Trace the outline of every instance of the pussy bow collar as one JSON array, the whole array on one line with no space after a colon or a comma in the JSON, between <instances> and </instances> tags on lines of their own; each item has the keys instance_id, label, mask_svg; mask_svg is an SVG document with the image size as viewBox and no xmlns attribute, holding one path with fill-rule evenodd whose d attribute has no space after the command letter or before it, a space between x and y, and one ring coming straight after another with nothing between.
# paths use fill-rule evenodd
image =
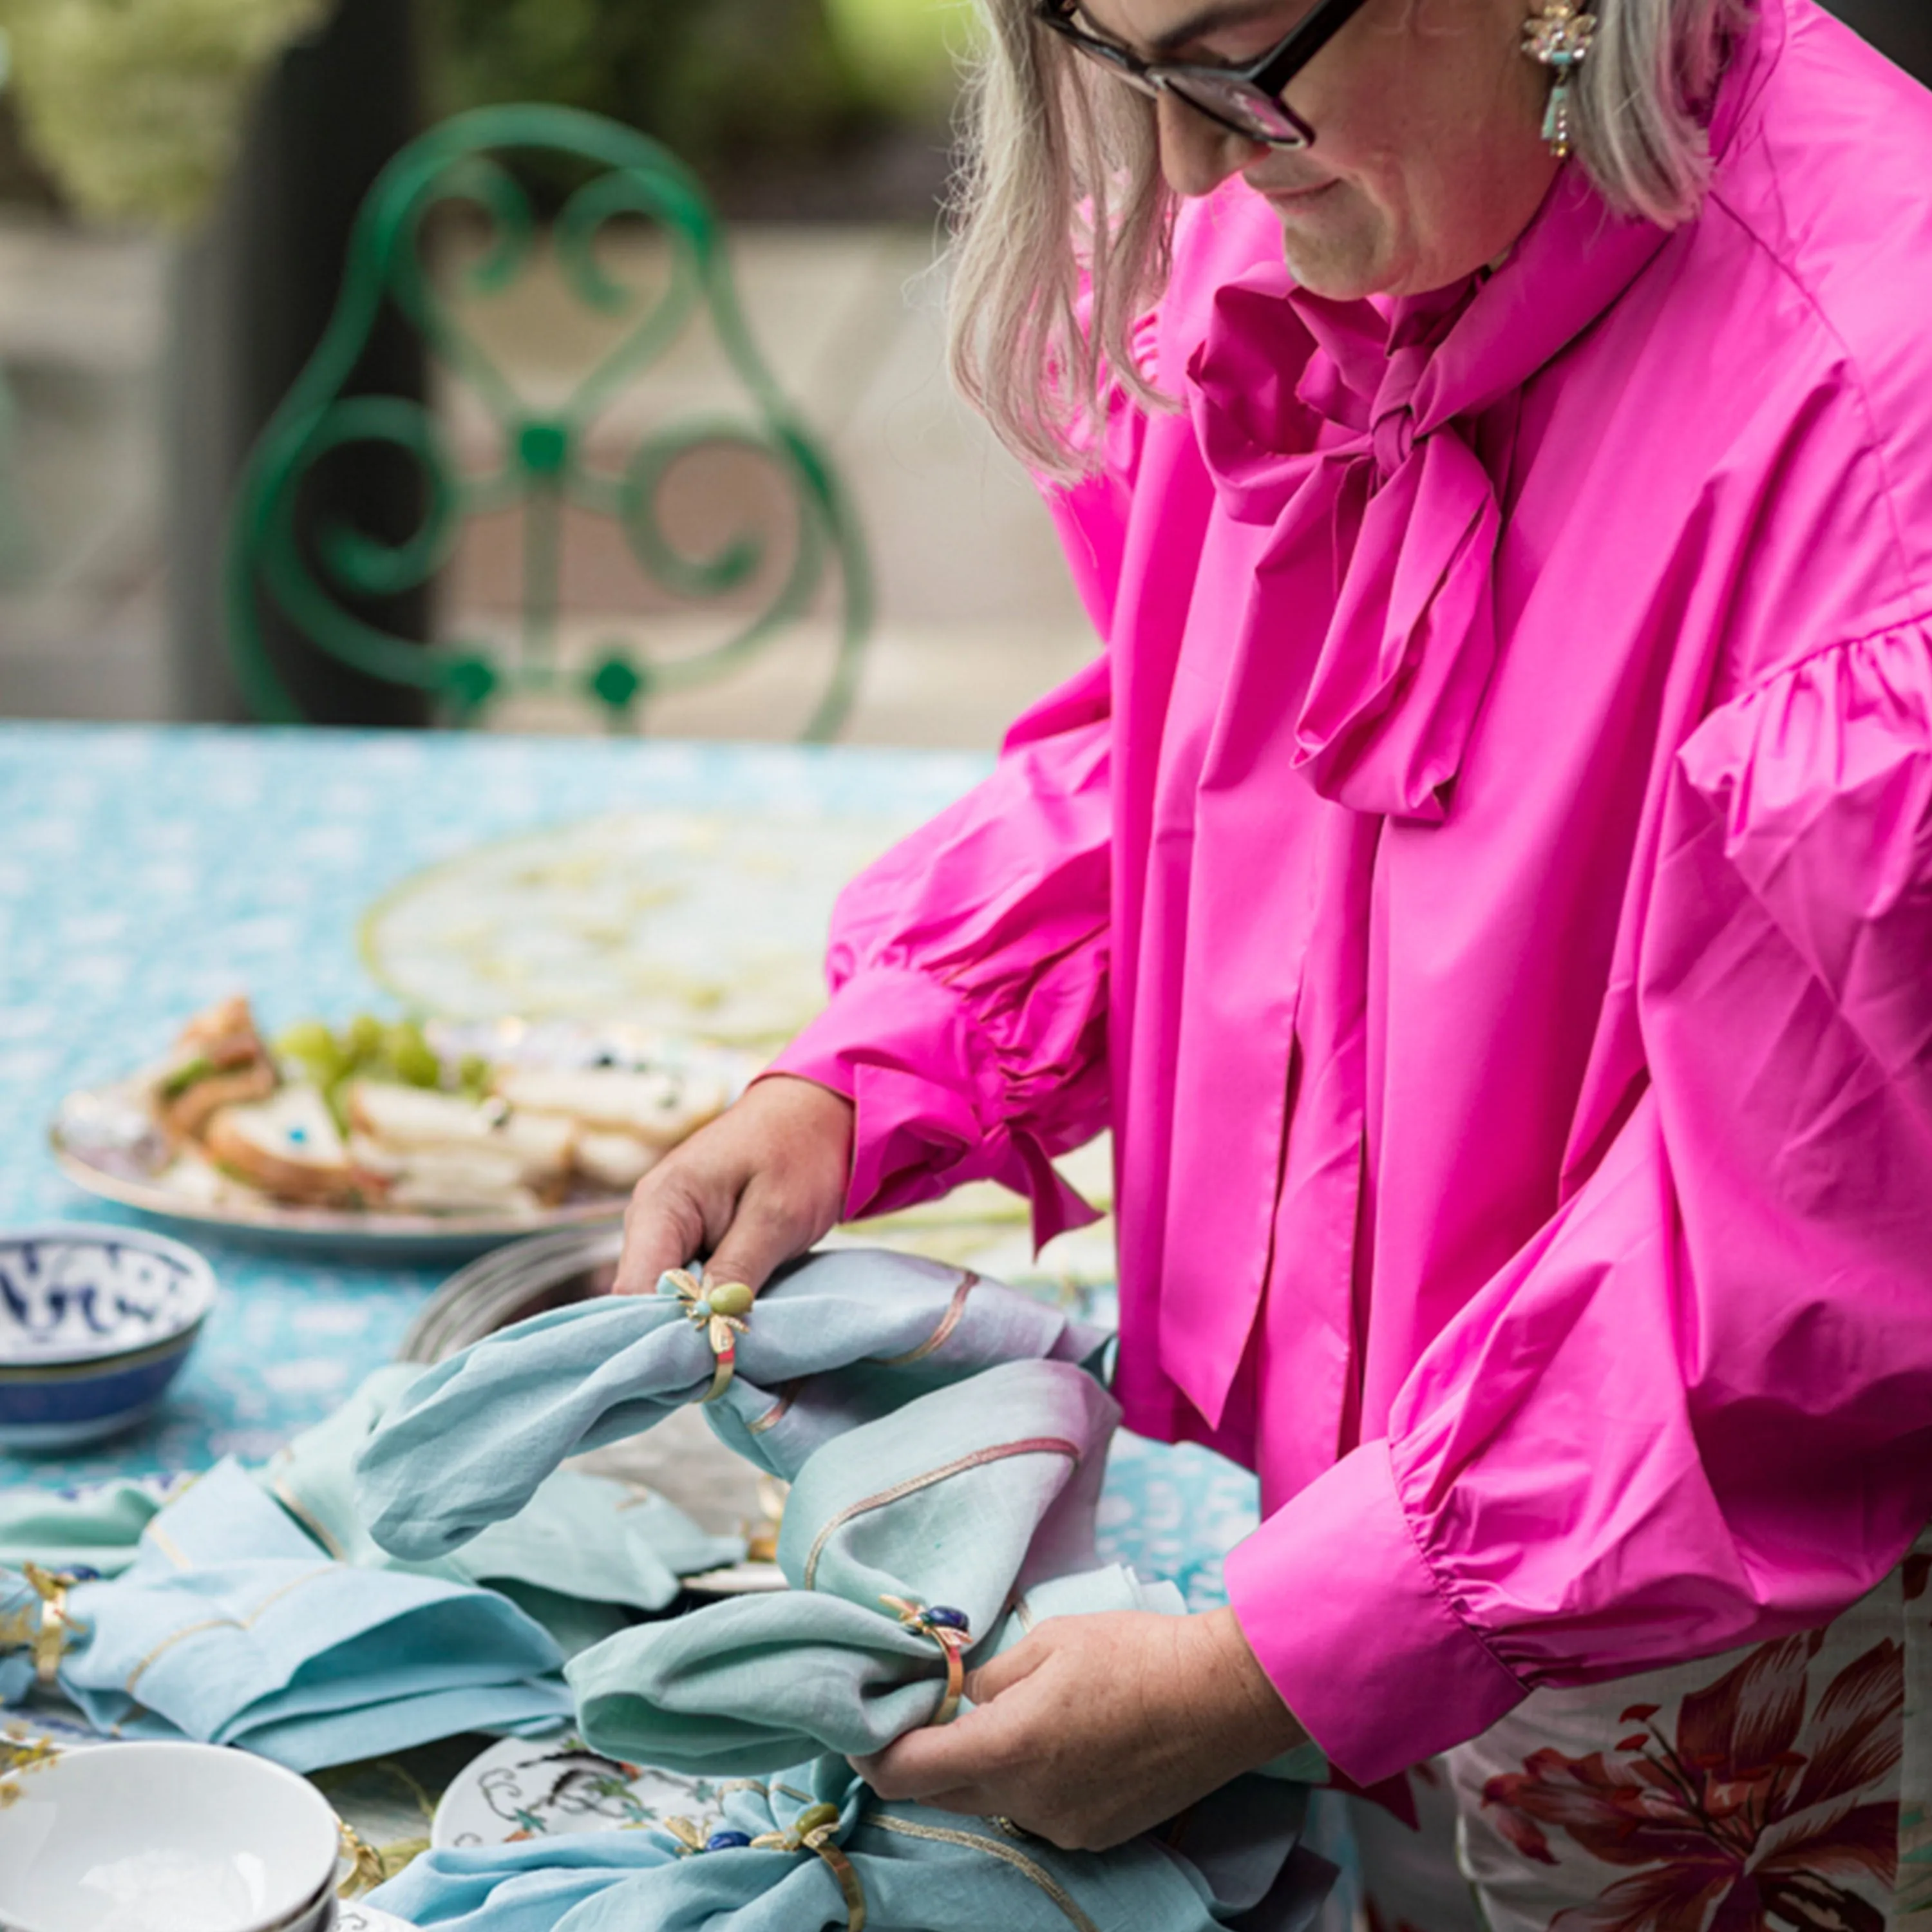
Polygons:
<instances>
[{"instance_id":1,"label":"pussy bow collar","mask_svg":"<svg viewBox=\"0 0 1932 1932\"><path fill-rule=\"evenodd\" d=\"M1185 866L1155 867L1144 916L1167 938L1148 970L1174 978L1144 997L1191 1016L1169 1064L1165 1225L1186 1228L1209 1213L1220 1244L1164 1243L1157 1304L1160 1370L1217 1427L1258 1307L1275 1240L1322 1294L1321 1318L1346 1336L1346 1258L1354 1240L1366 1077L1360 1044L1369 898L1377 826L1386 818L1426 826L1445 820L1498 656L1492 577L1523 386L1616 303L1664 246L1664 230L1613 217L1579 170L1562 176L1533 225L1501 267L1454 290L1394 303L1327 302L1292 287L1284 266L1250 268L1217 289L1188 370L1192 424L1220 511L1255 540L1235 549L1241 580L1199 582L1190 629L1212 653L1212 724L1163 748L1154 815ZM1298 780L1348 814L1294 813L1282 796ZM1146 1239L1129 1188L1123 1180L1124 1243ZM1288 1154L1288 1087L1298 1042L1302 1072ZM1230 1246L1253 1260L1231 1281L1224 1252ZM1294 1197L1294 1226L1275 1225L1275 1203Z\"/></svg>"},{"instance_id":2,"label":"pussy bow collar","mask_svg":"<svg viewBox=\"0 0 1932 1932\"><path fill-rule=\"evenodd\" d=\"M1516 394L1622 296L1665 242L1664 230L1612 217L1580 170L1570 170L1510 257L1492 273L1453 290L1389 303L1330 302L1293 287L1285 266L1252 269L1217 292L1206 338L1190 362L1190 400L1200 446L1223 509L1237 522L1271 528L1246 609L1236 661L1272 660L1294 684L1290 762L1322 795L1358 811L1430 822L1442 819L1496 656L1490 573L1503 518L1493 470L1506 472L1514 417L1488 425L1480 455L1471 426Z\"/></svg>"}]
</instances>

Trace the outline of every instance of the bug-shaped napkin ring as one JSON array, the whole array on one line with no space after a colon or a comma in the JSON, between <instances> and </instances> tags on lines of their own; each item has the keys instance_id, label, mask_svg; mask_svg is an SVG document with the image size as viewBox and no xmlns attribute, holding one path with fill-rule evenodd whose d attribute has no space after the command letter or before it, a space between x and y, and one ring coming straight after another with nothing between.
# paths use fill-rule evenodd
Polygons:
<instances>
[{"instance_id":1,"label":"bug-shaped napkin ring","mask_svg":"<svg viewBox=\"0 0 1932 1932\"><path fill-rule=\"evenodd\" d=\"M947 1670L946 1691L931 1722L939 1726L950 1722L957 1713L964 1690L963 1652L972 1646L970 1618L961 1610L943 1606L926 1606L890 1595L882 1595L880 1600L897 1613L901 1625L937 1642L944 1655Z\"/></svg>"},{"instance_id":2,"label":"bug-shaped napkin ring","mask_svg":"<svg viewBox=\"0 0 1932 1932\"><path fill-rule=\"evenodd\" d=\"M754 1300L752 1289L740 1282L722 1282L708 1288L686 1269L668 1271L660 1280L658 1293L674 1296L683 1303L686 1316L704 1334L716 1361L712 1383L703 1401L715 1402L730 1384L736 1369L736 1336L748 1332L746 1319Z\"/></svg>"}]
</instances>

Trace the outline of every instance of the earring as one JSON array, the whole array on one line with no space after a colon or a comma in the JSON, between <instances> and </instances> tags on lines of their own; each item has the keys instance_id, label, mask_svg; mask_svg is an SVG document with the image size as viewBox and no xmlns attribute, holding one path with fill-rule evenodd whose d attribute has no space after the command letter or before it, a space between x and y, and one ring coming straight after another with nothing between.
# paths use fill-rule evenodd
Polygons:
<instances>
[{"instance_id":1,"label":"earring","mask_svg":"<svg viewBox=\"0 0 1932 1932\"><path fill-rule=\"evenodd\" d=\"M1545 0L1542 8L1526 23L1522 50L1527 56L1552 72L1554 80L1543 128L1543 137L1559 160L1568 158L1574 144L1573 88L1576 74L1592 50L1598 25L1594 14L1578 11L1572 0Z\"/></svg>"}]
</instances>

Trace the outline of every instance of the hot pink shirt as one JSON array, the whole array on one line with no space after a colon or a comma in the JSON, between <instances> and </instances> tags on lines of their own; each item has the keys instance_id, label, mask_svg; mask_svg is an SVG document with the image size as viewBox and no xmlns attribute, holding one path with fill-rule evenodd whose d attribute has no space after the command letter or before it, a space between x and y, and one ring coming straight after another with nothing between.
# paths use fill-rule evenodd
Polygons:
<instances>
[{"instance_id":1,"label":"hot pink shirt","mask_svg":"<svg viewBox=\"0 0 1932 1932\"><path fill-rule=\"evenodd\" d=\"M1142 340L1177 414L1115 410L1101 476L1054 499L1108 657L1021 722L992 778L854 884L840 903L828 1011L778 1062L856 1100L854 1215L990 1176L1032 1193L1042 1237L1078 1214L1047 1160L1111 1124L1118 1133L1124 1402L1136 1429L1214 1442L1259 1469L1265 1520L1228 1564L1232 1604L1270 1677L1333 1761L1364 1783L1479 1732L1536 1684L1598 1680L1820 1623L1880 1580L1932 1512L1932 100L1805 0L1769 0L1714 109L1715 181L1701 218L1674 235L1612 219L1574 169L1504 265L1477 287L1393 306L1323 303L1289 289L1272 213L1237 183L1183 218L1172 289Z\"/></svg>"}]
</instances>

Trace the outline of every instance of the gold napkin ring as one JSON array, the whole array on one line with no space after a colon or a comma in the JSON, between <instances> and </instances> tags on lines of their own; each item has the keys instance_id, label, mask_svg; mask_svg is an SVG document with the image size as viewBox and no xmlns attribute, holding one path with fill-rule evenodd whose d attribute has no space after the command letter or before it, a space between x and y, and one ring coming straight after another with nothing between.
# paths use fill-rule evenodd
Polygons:
<instances>
[{"instance_id":1,"label":"gold napkin ring","mask_svg":"<svg viewBox=\"0 0 1932 1932\"><path fill-rule=\"evenodd\" d=\"M762 1834L750 1840L750 1849L814 1852L827 1866L838 1883L848 1911L848 1932L863 1932L867 1920L867 1906L860 1880L846 1856L832 1838L840 1819L838 1807L821 1802L801 1812L788 1832Z\"/></svg>"},{"instance_id":2,"label":"gold napkin ring","mask_svg":"<svg viewBox=\"0 0 1932 1932\"><path fill-rule=\"evenodd\" d=\"M946 1694L930 1723L939 1726L951 1722L958 1712L964 1691L963 1652L973 1644L969 1619L964 1612L945 1606L927 1606L890 1595L882 1595L880 1601L896 1612L902 1626L937 1642L944 1656L947 1672Z\"/></svg>"},{"instance_id":3,"label":"gold napkin ring","mask_svg":"<svg viewBox=\"0 0 1932 1932\"><path fill-rule=\"evenodd\" d=\"M38 1626L32 1639L31 1652L38 1682L44 1688L56 1687L62 1658L74 1642L74 1627L68 1612L68 1591L78 1580L74 1576L51 1571L30 1562L22 1564L22 1574L40 1600Z\"/></svg>"},{"instance_id":4,"label":"gold napkin ring","mask_svg":"<svg viewBox=\"0 0 1932 1932\"><path fill-rule=\"evenodd\" d=\"M754 1300L752 1291L743 1284L726 1282L708 1288L687 1270L678 1269L667 1272L660 1280L658 1293L674 1294L682 1303L687 1318L704 1335L716 1360L712 1383L703 1401L708 1403L716 1400L730 1384L736 1370L736 1336L748 1332L746 1320Z\"/></svg>"}]
</instances>

